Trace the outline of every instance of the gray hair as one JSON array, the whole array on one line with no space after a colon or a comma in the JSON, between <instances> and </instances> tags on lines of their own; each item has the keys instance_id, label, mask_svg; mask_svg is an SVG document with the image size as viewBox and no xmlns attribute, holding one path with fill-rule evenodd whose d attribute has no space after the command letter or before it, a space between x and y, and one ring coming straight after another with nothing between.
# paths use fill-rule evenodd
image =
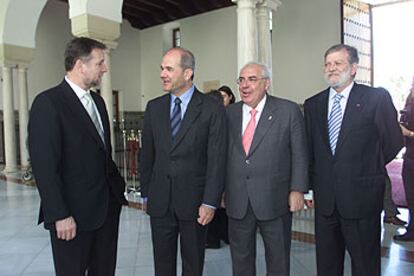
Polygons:
<instances>
[{"instance_id":1,"label":"gray hair","mask_svg":"<svg viewBox=\"0 0 414 276\"><path fill-rule=\"evenodd\" d=\"M348 61L351 64L358 64L359 61L358 52L356 48L349 45L343 44L336 44L338 45L331 46L325 53L324 57L326 60L326 58L329 54L343 50L346 50L349 56Z\"/></svg>"},{"instance_id":2,"label":"gray hair","mask_svg":"<svg viewBox=\"0 0 414 276\"><path fill-rule=\"evenodd\" d=\"M240 72L247 67L251 65L253 65L261 67L262 71L262 77L270 80L271 83L271 81L272 75L271 77L271 72L268 65L263 63L257 62L249 62L243 66L240 70Z\"/></svg>"}]
</instances>

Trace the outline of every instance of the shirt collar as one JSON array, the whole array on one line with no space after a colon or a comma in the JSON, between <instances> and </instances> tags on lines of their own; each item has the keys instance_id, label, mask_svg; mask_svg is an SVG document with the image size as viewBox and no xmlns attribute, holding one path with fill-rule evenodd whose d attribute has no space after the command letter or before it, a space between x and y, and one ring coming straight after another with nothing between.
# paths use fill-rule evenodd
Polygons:
<instances>
[{"instance_id":1,"label":"shirt collar","mask_svg":"<svg viewBox=\"0 0 414 276\"><path fill-rule=\"evenodd\" d=\"M88 91L83 90L83 89L73 82L66 76L65 75L65 80L69 85L75 93L79 99L81 99L86 95L84 94L90 93L88 89Z\"/></svg>"},{"instance_id":2,"label":"shirt collar","mask_svg":"<svg viewBox=\"0 0 414 276\"><path fill-rule=\"evenodd\" d=\"M346 102L349 97L350 91L351 91L354 85L354 82L351 82L344 90L339 93L343 96L343 97ZM333 100L336 94L338 94L338 93L334 88L330 87L329 94L329 99L332 100Z\"/></svg>"},{"instance_id":3,"label":"shirt collar","mask_svg":"<svg viewBox=\"0 0 414 276\"><path fill-rule=\"evenodd\" d=\"M179 97L183 105L188 105L189 101L190 101L195 89L194 85L192 85L191 88L186 91L180 96ZM176 96L175 95L170 93L171 97L171 104L174 104L174 100L178 97Z\"/></svg>"},{"instance_id":4,"label":"shirt collar","mask_svg":"<svg viewBox=\"0 0 414 276\"><path fill-rule=\"evenodd\" d=\"M254 109L258 112L257 113L261 114L264 108L266 102L267 96L266 92L264 96L262 99ZM248 104L243 104L243 108L245 112L249 113L253 108L247 105Z\"/></svg>"}]
</instances>

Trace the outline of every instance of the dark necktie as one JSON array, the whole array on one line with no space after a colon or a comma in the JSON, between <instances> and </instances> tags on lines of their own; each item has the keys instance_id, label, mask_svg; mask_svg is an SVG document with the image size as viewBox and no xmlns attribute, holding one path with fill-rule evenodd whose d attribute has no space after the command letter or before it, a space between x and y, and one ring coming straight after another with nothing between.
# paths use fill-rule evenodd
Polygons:
<instances>
[{"instance_id":1,"label":"dark necktie","mask_svg":"<svg viewBox=\"0 0 414 276\"><path fill-rule=\"evenodd\" d=\"M180 105L182 101L177 96L174 101L175 103L171 117L170 123L171 121L171 127L172 137L173 139L176 135L179 129L181 122L181 105Z\"/></svg>"}]
</instances>

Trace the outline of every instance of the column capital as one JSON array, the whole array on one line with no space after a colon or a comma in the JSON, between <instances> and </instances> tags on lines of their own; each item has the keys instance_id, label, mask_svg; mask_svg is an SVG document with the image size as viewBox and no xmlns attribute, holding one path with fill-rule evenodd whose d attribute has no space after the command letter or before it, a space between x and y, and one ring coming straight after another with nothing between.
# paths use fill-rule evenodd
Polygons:
<instances>
[{"instance_id":1,"label":"column capital","mask_svg":"<svg viewBox=\"0 0 414 276\"><path fill-rule=\"evenodd\" d=\"M262 0L232 0L233 3L237 4L238 8L256 8L256 5Z\"/></svg>"},{"instance_id":2,"label":"column capital","mask_svg":"<svg viewBox=\"0 0 414 276\"><path fill-rule=\"evenodd\" d=\"M277 8L283 3L279 0L258 0L258 8L262 8L271 10L272 11L277 11Z\"/></svg>"},{"instance_id":3,"label":"column capital","mask_svg":"<svg viewBox=\"0 0 414 276\"><path fill-rule=\"evenodd\" d=\"M115 50L117 48L118 44L119 43L115 41L105 40L99 40L107 46L107 50L105 50L109 53L111 52L109 51Z\"/></svg>"},{"instance_id":4,"label":"column capital","mask_svg":"<svg viewBox=\"0 0 414 276\"><path fill-rule=\"evenodd\" d=\"M105 18L85 13L86 14L81 14L71 18L71 27L73 35L78 37L82 36L92 38L103 42L108 41L114 41L119 38L120 34L120 23L115 21L110 20Z\"/></svg>"},{"instance_id":5,"label":"column capital","mask_svg":"<svg viewBox=\"0 0 414 276\"><path fill-rule=\"evenodd\" d=\"M0 65L3 66L10 67L14 67L18 64L26 64L26 65L30 64L33 59L34 52L34 48L31 48L23 47L15 45L7 44L0 44Z\"/></svg>"}]
</instances>

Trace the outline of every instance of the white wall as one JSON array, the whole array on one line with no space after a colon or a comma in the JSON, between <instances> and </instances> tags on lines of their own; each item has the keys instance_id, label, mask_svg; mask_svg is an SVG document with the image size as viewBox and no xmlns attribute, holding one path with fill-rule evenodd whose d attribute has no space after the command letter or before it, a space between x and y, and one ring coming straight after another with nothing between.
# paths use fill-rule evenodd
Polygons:
<instances>
[{"instance_id":1,"label":"white wall","mask_svg":"<svg viewBox=\"0 0 414 276\"><path fill-rule=\"evenodd\" d=\"M236 7L230 7L218 10L192 17L181 21L182 45L192 51L196 59L195 77L194 81L199 89L203 90L203 82L218 80L221 85L228 85L235 92L237 92L236 80L238 75L237 68L237 22Z\"/></svg>"},{"instance_id":2,"label":"white wall","mask_svg":"<svg viewBox=\"0 0 414 276\"><path fill-rule=\"evenodd\" d=\"M275 95L293 100L299 103L303 103L306 98L327 87L323 80L323 67L324 61L323 56L326 49L335 44L340 43L341 39L341 33L340 0L289 0L284 2L273 15L273 35L272 39L273 65L273 91Z\"/></svg>"},{"instance_id":3,"label":"white wall","mask_svg":"<svg viewBox=\"0 0 414 276\"><path fill-rule=\"evenodd\" d=\"M121 28L121 35L119 39L117 48L111 52L111 64L112 90L119 90L120 111L136 111L141 109L140 85L141 85L140 48L140 35L139 30L132 28L128 21L123 21Z\"/></svg>"},{"instance_id":4,"label":"white wall","mask_svg":"<svg viewBox=\"0 0 414 276\"><path fill-rule=\"evenodd\" d=\"M66 44L72 37L70 21L68 17L68 5L59 1L48 1L40 17L36 33L36 47L34 53L34 58L28 69L28 83L29 105L30 106L34 98L38 93L55 85L61 82L65 74L64 63L64 52ZM17 82L14 82L15 86L15 93L17 93ZM17 109L17 102L15 99L15 109Z\"/></svg>"},{"instance_id":5,"label":"white wall","mask_svg":"<svg viewBox=\"0 0 414 276\"><path fill-rule=\"evenodd\" d=\"M161 25L143 30L140 34L141 40L140 39L141 46L140 51L141 65L141 77L142 81L141 86L141 111L145 110L146 105L148 101L154 98L163 94L160 80L159 76L160 70L160 65L161 59L163 52L163 29Z\"/></svg>"}]
</instances>

